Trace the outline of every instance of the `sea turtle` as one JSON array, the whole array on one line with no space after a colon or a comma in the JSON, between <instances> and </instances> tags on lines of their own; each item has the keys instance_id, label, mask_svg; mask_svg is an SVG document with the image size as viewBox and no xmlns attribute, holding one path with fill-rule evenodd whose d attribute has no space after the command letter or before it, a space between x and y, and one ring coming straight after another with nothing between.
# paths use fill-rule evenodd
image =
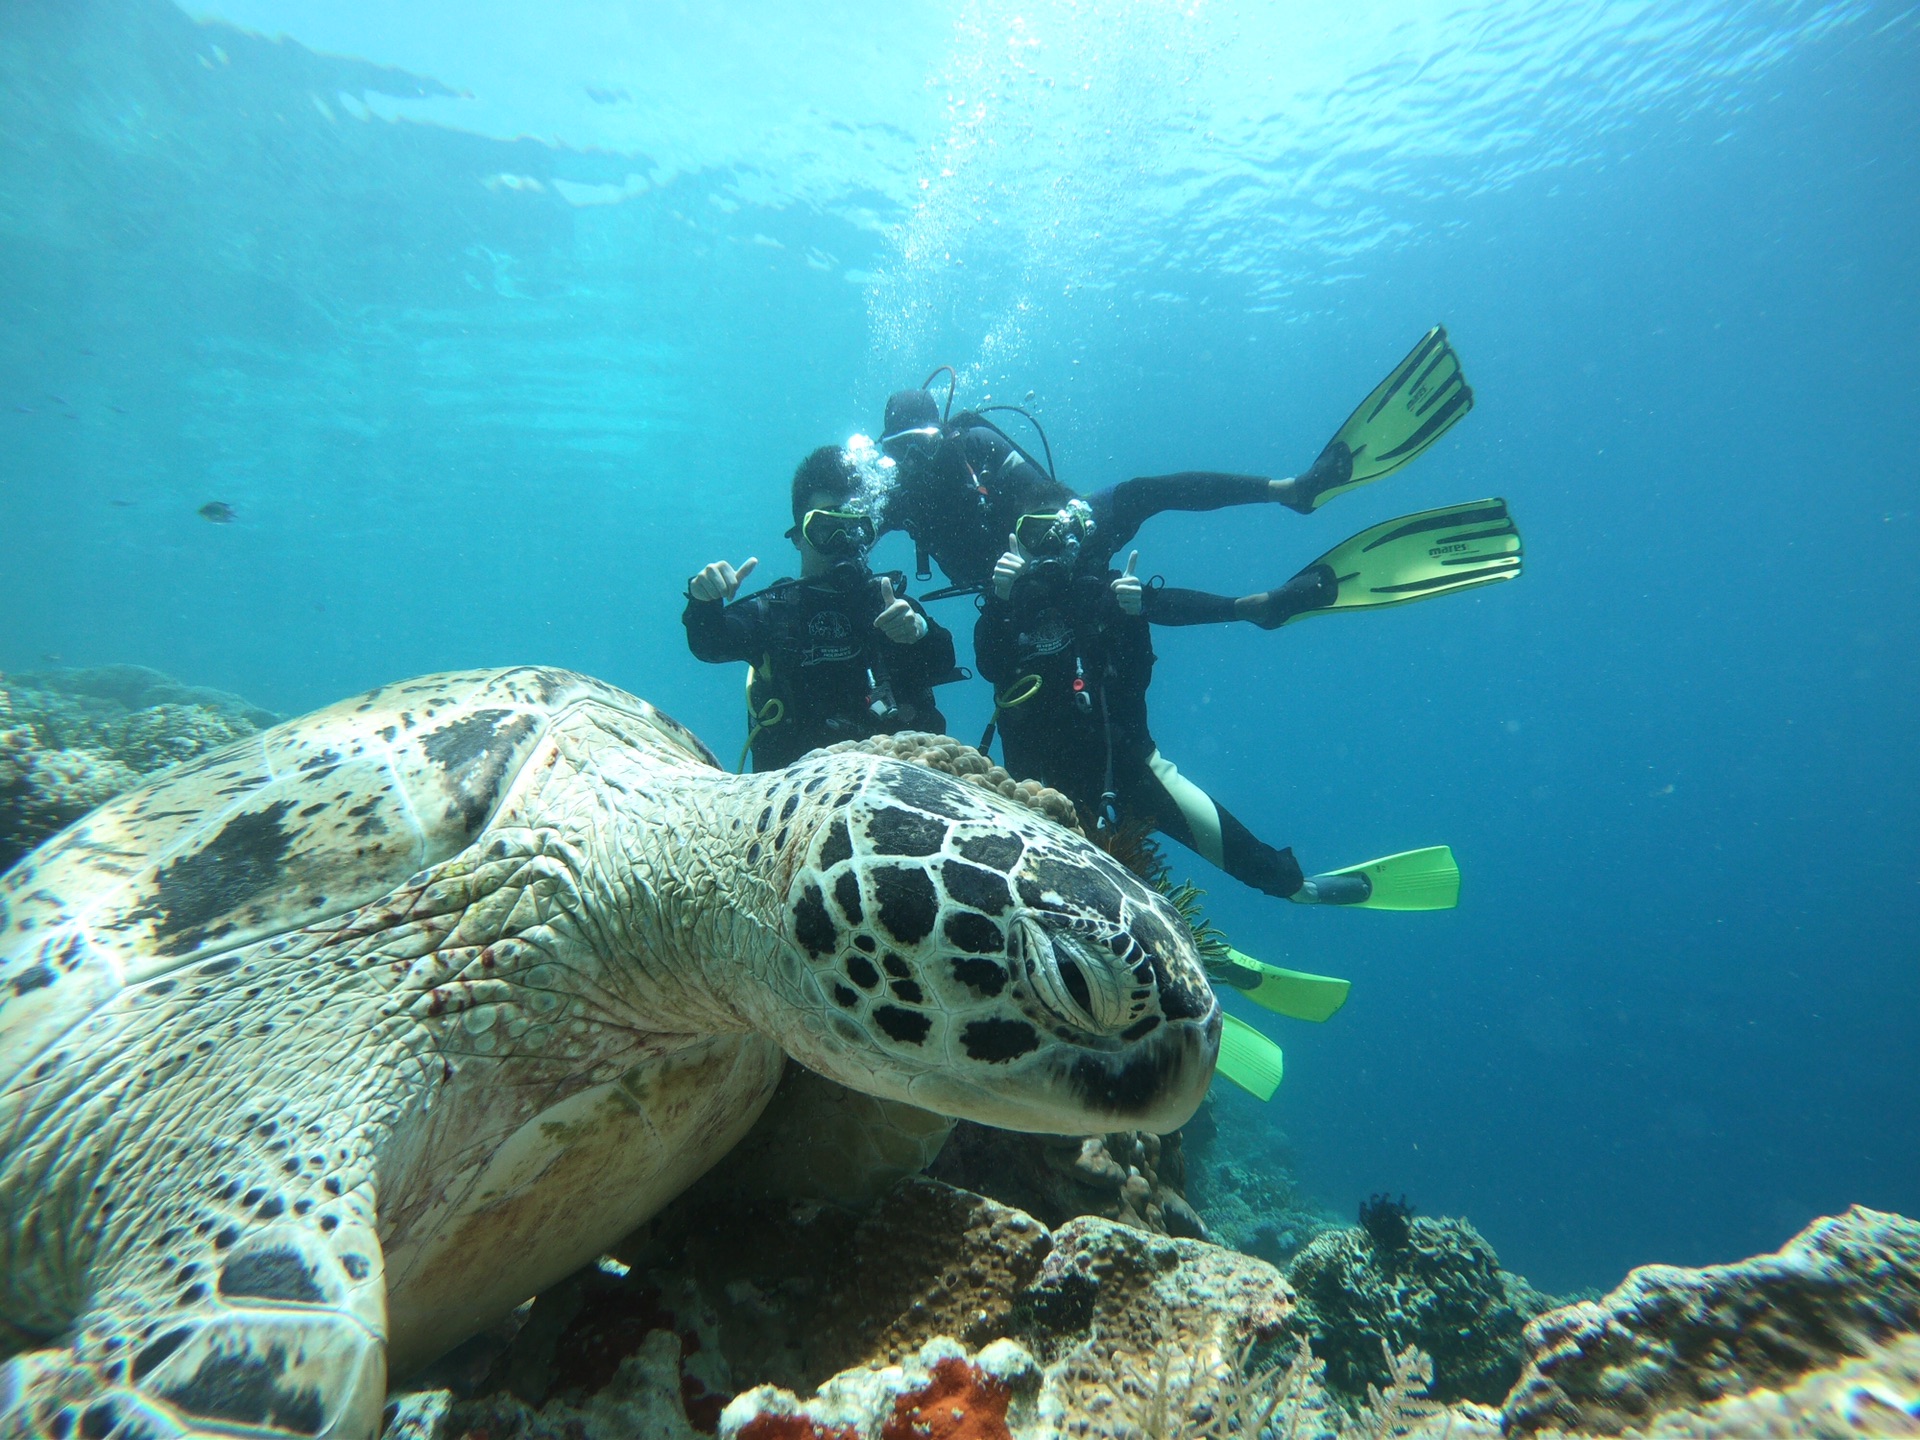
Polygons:
<instances>
[{"instance_id":1,"label":"sea turtle","mask_svg":"<svg viewBox=\"0 0 1920 1440\"><path fill-rule=\"evenodd\" d=\"M1221 1020L1186 928L1163 900L1082 838L992 790L868 748L817 752L781 772L730 776L689 732L641 699L567 671L524 668L427 677L391 686L247 738L109 803L0 876L0 1357L0 1435L92 1440L258 1434L367 1438L379 1427L386 1378L430 1359L593 1256L692 1182L750 1127L788 1056L853 1089L1002 1127L1069 1133L1178 1126L1196 1107L1212 1072Z\"/></svg>"}]
</instances>

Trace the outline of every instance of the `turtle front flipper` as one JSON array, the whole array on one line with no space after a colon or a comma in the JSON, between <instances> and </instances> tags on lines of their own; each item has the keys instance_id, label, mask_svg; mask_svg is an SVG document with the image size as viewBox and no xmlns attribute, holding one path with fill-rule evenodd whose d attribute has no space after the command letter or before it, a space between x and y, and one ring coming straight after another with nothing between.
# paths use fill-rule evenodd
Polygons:
<instances>
[{"instance_id":1,"label":"turtle front flipper","mask_svg":"<svg viewBox=\"0 0 1920 1440\"><path fill-rule=\"evenodd\" d=\"M192 989L131 991L93 1017L0 1098L0 1131L18 1143L0 1165L0 1299L36 1343L0 1369L0 1440L147 1440L250 1435L366 1440L377 1432L385 1394L387 1318L385 1259L376 1226L375 1142L394 1103L365 1077L362 1045L336 1006L324 1044L305 1041L321 1025L301 1019L320 997L285 980L270 1006L196 1006ZM152 1079L190 1073L183 1092L169 1093ZM257 1043L265 1030L290 1044L262 1053Z\"/></svg>"},{"instance_id":2,"label":"turtle front flipper","mask_svg":"<svg viewBox=\"0 0 1920 1440\"><path fill-rule=\"evenodd\" d=\"M253 1228L209 1267L173 1266L176 1285L154 1294L150 1248L125 1275L101 1275L95 1306L76 1321L67 1348L30 1350L0 1366L0 1436L7 1440L162 1440L243 1435L314 1437L318 1440L366 1440L377 1433L386 1392L384 1272L373 1228L348 1199L311 1218Z\"/></svg>"}]
</instances>

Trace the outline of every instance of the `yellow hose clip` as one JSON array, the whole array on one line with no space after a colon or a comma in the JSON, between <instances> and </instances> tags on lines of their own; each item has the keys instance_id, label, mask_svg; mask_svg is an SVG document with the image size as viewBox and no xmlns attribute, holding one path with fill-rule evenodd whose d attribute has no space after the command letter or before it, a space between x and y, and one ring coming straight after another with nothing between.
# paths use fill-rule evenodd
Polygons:
<instances>
[{"instance_id":1,"label":"yellow hose clip","mask_svg":"<svg viewBox=\"0 0 1920 1440\"><path fill-rule=\"evenodd\" d=\"M1043 678L1037 673L1021 677L1010 686L1004 697L997 694L995 708L984 731L978 748L983 755L988 755L1001 714L1028 702L1038 695L1043 687Z\"/></svg>"},{"instance_id":2,"label":"yellow hose clip","mask_svg":"<svg viewBox=\"0 0 1920 1440\"><path fill-rule=\"evenodd\" d=\"M1011 686L1007 696L996 696L996 713L1017 707L1033 699L1043 687L1043 678L1037 674L1029 674L1022 677Z\"/></svg>"},{"instance_id":3,"label":"yellow hose clip","mask_svg":"<svg viewBox=\"0 0 1920 1440\"><path fill-rule=\"evenodd\" d=\"M749 707L750 727L736 766L737 773L745 773L748 759L753 743L762 732L780 723L785 717L784 701L778 697L771 697L756 711Z\"/></svg>"}]
</instances>

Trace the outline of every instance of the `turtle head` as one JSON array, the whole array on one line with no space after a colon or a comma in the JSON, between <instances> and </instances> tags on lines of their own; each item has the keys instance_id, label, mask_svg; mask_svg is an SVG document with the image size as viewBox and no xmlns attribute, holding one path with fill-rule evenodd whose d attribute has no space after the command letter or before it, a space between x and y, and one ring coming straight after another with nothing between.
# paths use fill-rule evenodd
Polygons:
<instances>
[{"instance_id":1,"label":"turtle head","mask_svg":"<svg viewBox=\"0 0 1920 1440\"><path fill-rule=\"evenodd\" d=\"M842 1084L946 1114L1015 1130L1075 1134L1125 1129L1172 1130L1189 1118L1206 1091L1216 1059L1222 1018L1188 930L1168 903L1098 848L1025 806L921 765L851 753L806 759L786 772L803 789L815 765L829 769L827 784L813 791L825 812L798 855L784 905L788 960L777 988L783 1013L766 1021L798 1061Z\"/></svg>"}]
</instances>

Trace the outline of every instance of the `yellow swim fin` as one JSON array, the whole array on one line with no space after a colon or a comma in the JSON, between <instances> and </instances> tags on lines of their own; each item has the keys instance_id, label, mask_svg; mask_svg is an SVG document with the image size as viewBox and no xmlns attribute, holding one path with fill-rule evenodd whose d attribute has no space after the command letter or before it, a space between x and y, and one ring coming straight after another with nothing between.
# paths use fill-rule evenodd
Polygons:
<instances>
[{"instance_id":1,"label":"yellow swim fin","mask_svg":"<svg viewBox=\"0 0 1920 1440\"><path fill-rule=\"evenodd\" d=\"M1307 471L1296 479L1292 507L1306 514L1337 495L1389 474L1414 459L1470 411L1474 399L1443 326L1431 329L1405 358L1361 403Z\"/></svg>"},{"instance_id":2,"label":"yellow swim fin","mask_svg":"<svg viewBox=\"0 0 1920 1440\"><path fill-rule=\"evenodd\" d=\"M1312 615L1399 605L1514 578L1523 568L1523 542L1503 499L1489 498L1395 518L1354 535L1293 576L1284 585L1259 597L1256 609L1244 618L1270 630Z\"/></svg>"},{"instance_id":3,"label":"yellow swim fin","mask_svg":"<svg viewBox=\"0 0 1920 1440\"><path fill-rule=\"evenodd\" d=\"M1308 878L1292 898L1298 903L1338 905L1396 911L1448 910L1458 905L1461 875L1449 846L1441 845L1399 853Z\"/></svg>"},{"instance_id":4,"label":"yellow swim fin","mask_svg":"<svg viewBox=\"0 0 1920 1440\"><path fill-rule=\"evenodd\" d=\"M1270 1100L1280 1085L1284 1069L1282 1049L1255 1028L1231 1015L1223 1015L1223 1028L1216 1071L1263 1102Z\"/></svg>"},{"instance_id":5,"label":"yellow swim fin","mask_svg":"<svg viewBox=\"0 0 1920 1440\"><path fill-rule=\"evenodd\" d=\"M1272 966L1229 948L1226 962L1209 971L1215 983L1228 985L1267 1010L1295 1019L1324 1023L1344 1005L1351 987L1349 981Z\"/></svg>"}]
</instances>

